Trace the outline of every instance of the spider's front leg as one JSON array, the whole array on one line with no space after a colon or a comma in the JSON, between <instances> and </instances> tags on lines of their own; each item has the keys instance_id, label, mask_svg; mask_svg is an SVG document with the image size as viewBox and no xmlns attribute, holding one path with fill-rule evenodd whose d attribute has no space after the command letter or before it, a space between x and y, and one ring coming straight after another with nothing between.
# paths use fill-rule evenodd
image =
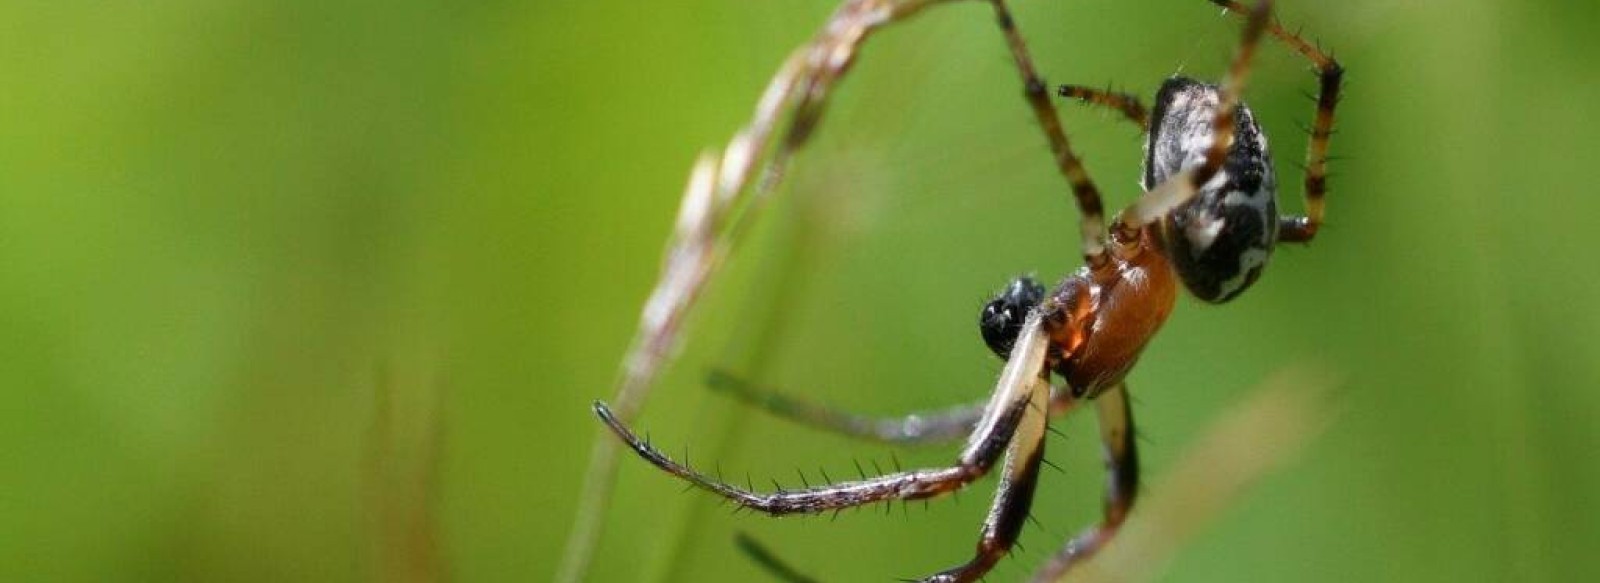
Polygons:
<instances>
[{"instance_id":1,"label":"spider's front leg","mask_svg":"<svg viewBox=\"0 0 1600 583\"><path fill-rule=\"evenodd\" d=\"M743 507L775 516L795 514L812 514L846 509L884 501L928 499L952 492L986 475L1006 451L1006 447L1025 415L1029 402L1023 401L1010 407L985 434L975 437L975 441L954 465L941 468L927 468L896 472L874 477L791 490L780 489L764 493L748 487L739 487L698 471L671 458L624 426L603 403L595 402L594 411L610 429L642 458L664 471Z\"/></svg>"},{"instance_id":2,"label":"spider's front leg","mask_svg":"<svg viewBox=\"0 0 1600 583\"><path fill-rule=\"evenodd\" d=\"M1339 101L1344 70L1334 57L1286 28L1275 17L1267 25L1267 30L1287 46L1310 61L1319 78L1319 90L1305 165L1304 194L1305 216L1285 216L1280 219L1278 240L1289 242L1309 242L1314 238L1324 219L1324 199L1326 192L1328 152L1333 129L1335 110ZM1250 12L1236 0L1210 0L1233 13L1247 16Z\"/></svg>"},{"instance_id":3,"label":"spider's front leg","mask_svg":"<svg viewBox=\"0 0 1600 583\"><path fill-rule=\"evenodd\" d=\"M601 420L642 458L666 472L725 498L741 506L773 515L815 513L850 508L882 501L927 499L949 493L987 474L1009 449L1020 428L1032 423L1030 409L1045 410L1049 384L1044 379L1050 337L1043 329L1040 316L1031 317L1004 370L982 418L977 423L956 463L952 466L898 472L876 477L800 489L762 493L732 485L673 460L622 424L603 403L596 402L593 408Z\"/></svg>"}]
</instances>

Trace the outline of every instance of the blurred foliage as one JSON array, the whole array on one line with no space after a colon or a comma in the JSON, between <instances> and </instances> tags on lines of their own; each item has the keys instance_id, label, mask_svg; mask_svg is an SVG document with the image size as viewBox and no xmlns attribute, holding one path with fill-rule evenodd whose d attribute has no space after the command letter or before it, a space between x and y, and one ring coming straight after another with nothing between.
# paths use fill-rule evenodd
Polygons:
<instances>
[{"instance_id":1,"label":"blurred foliage","mask_svg":"<svg viewBox=\"0 0 1600 583\"><path fill-rule=\"evenodd\" d=\"M129 3L11 1L0 4L0 513L0 580L386 580L443 573L461 581L544 581L555 571L596 424L587 403L606 396L656 265L691 160L742 124L770 73L831 11L831 2L275 2L178 0ZM1309 359L1345 378L1339 421L1293 465L1266 481L1174 559L1172 580L1558 581L1583 579L1600 568L1600 309L1594 221L1600 213L1582 167L1597 158L1599 11L1593 1L1284 2L1279 13L1335 49L1351 73L1339 125L1328 227L1313 247L1283 249L1253 292L1222 308L1185 300L1132 377L1150 476L1160 476L1198 430L1271 373ZM1053 279L1075 268L1075 215L1027 112L986 8L976 3L939 9L872 42L782 195L693 316L689 342L640 419L659 441L735 473L793 481L794 467L847 474L851 458L888 460L888 451L752 414L700 386L711 365L859 411L891 413L973 400L987 391L1000 364L985 353L973 325L984 295L1020 272ZM942 569L970 554L990 483L953 502L819 519L736 517L633 460L625 460L593 581L751 580L761 575L733 546L733 532L749 531L826 580L884 580ZM1199 0L1018 2L1018 19L1050 81L1115 85L1146 96L1173 71L1211 78L1223 68L1238 26ZM1046 473L1022 551L991 578L1016 581L1098 512L1101 478L1089 419L1070 418L1049 448L1066 473ZM1285 184L1296 185L1313 80L1293 54L1268 46L1248 94L1272 138ZM1140 137L1108 114L1063 105L1071 134L1115 206L1134 197ZM951 447L898 452L908 464L946 463Z\"/></svg>"}]
</instances>

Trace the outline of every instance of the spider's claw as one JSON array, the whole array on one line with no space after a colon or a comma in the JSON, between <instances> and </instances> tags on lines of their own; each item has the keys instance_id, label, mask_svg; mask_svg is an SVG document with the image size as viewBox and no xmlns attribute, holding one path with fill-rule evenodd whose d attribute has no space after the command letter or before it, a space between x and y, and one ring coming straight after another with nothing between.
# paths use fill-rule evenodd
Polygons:
<instances>
[{"instance_id":1,"label":"spider's claw","mask_svg":"<svg viewBox=\"0 0 1600 583\"><path fill-rule=\"evenodd\" d=\"M653 449L650 445L648 433L642 440L622 423L603 401L597 400L592 403L592 409L599 419L616 435L638 453L648 458L654 455Z\"/></svg>"}]
</instances>

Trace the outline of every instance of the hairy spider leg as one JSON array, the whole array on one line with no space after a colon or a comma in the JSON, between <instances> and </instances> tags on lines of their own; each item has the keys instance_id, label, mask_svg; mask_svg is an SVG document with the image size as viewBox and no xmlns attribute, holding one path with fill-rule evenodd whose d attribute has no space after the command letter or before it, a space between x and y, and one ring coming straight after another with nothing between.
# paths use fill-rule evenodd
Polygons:
<instances>
[{"instance_id":1,"label":"hairy spider leg","mask_svg":"<svg viewBox=\"0 0 1600 583\"><path fill-rule=\"evenodd\" d=\"M1033 576L1033 581L1041 583L1052 582L1081 561L1091 556L1113 537L1126 519L1133 505L1139 482L1139 463L1135 438L1135 429L1126 382L1101 394L1096 400L1100 435L1108 477L1101 522L1076 536L1058 552Z\"/></svg>"},{"instance_id":2,"label":"hairy spider leg","mask_svg":"<svg viewBox=\"0 0 1600 583\"><path fill-rule=\"evenodd\" d=\"M1125 119L1137 125L1144 131L1148 132L1150 124L1149 111L1137 97L1130 94L1085 86L1071 84L1058 86L1057 93L1062 97L1076 99L1086 104L1113 109L1121 113Z\"/></svg>"},{"instance_id":3,"label":"hairy spider leg","mask_svg":"<svg viewBox=\"0 0 1600 583\"><path fill-rule=\"evenodd\" d=\"M624 427L600 401L593 406L599 418L644 459L667 472L746 507L771 514L812 513L864 505L880 501L926 499L949 493L987 473L1003 455L1005 461L995 499L982 529L974 558L964 565L937 574L923 581L943 583L973 582L989 571L1012 548L1030 509L1043 450L1049 392L1047 361L1051 344L1039 312L1030 316L1006 365L984 416L980 419L956 465L944 468L899 472L870 479L832 484L803 490L761 494L729 485L674 461Z\"/></svg>"},{"instance_id":4,"label":"hairy spider leg","mask_svg":"<svg viewBox=\"0 0 1600 583\"><path fill-rule=\"evenodd\" d=\"M877 417L858 414L760 387L723 370L714 370L708 377L708 385L714 390L727 393L750 405L774 415L797 423L855 438L893 444L928 444L954 441L970 433L982 417L986 400L937 410L930 410L892 417ZM1051 386L1049 410L1051 417L1058 417L1073 409L1080 402L1067 388Z\"/></svg>"},{"instance_id":5,"label":"hairy spider leg","mask_svg":"<svg viewBox=\"0 0 1600 583\"><path fill-rule=\"evenodd\" d=\"M846 481L792 490L780 489L764 493L726 483L674 460L621 424L603 403L594 403L595 412L621 439L641 457L661 470L729 500L740 506L775 516L818 513L861 506L883 501L928 499L949 493L987 474L995 462L1000 460L1007 444L1021 422L1027 400L1008 408L999 423L991 427L991 433L980 438L982 447L963 455L953 466L896 472L860 480Z\"/></svg>"},{"instance_id":6,"label":"hairy spider leg","mask_svg":"<svg viewBox=\"0 0 1600 583\"><path fill-rule=\"evenodd\" d=\"M1333 133L1334 115L1340 96L1343 68L1332 56L1305 40L1298 34L1286 30L1275 17L1267 25L1269 31L1292 50L1302 55L1311 62L1319 78L1319 92L1316 102L1316 114L1312 125L1306 160L1303 193L1306 214L1302 216L1286 215L1280 219L1278 240L1284 242L1309 242L1314 238L1323 222L1325 209L1324 199L1327 188L1327 169L1329 142ZM1240 2L1228 0L1209 0L1231 12L1245 14Z\"/></svg>"},{"instance_id":7,"label":"hairy spider leg","mask_svg":"<svg viewBox=\"0 0 1600 583\"><path fill-rule=\"evenodd\" d=\"M896 472L872 478L799 489L760 493L723 482L672 459L623 425L602 402L595 402L594 410L601 420L642 458L666 472L745 507L775 516L818 512L855 507L883 501L928 499L949 493L987 474L1006 452L1020 426L1028 421L1027 414L1030 407L1042 407L1048 396L1048 383L1040 380L1045 373L1049 340L1037 315L1031 318L1018 346L1004 370L989 403L956 463L948 467ZM1034 405L1032 392L1044 393Z\"/></svg>"}]
</instances>

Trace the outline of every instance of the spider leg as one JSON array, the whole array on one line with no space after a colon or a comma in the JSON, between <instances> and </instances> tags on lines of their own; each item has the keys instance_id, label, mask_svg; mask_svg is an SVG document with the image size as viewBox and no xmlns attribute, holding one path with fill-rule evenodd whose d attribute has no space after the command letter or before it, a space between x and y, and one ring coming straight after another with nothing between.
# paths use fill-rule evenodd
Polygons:
<instances>
[{"instance_id":1,"label":"spider leg","mask_svg":"<svg viewBox=\"0 0 1600 583\"><path fill-rule=\"evenodd\" d=\"M1081 215L1080 226L1083 253L1088 264L1099 265L1107 261L1103 240L1106 230L1103 205L1098 189L1079 158L1073 151L1058 115L1049 99L1047 85L1036 72L1026 45L1004 0L988 0L994 10L1000 28L1024 84L1024 96L1030 106L1039 125L1049 143L1059 171L1068 181Z\"/></svg>"},{"instance_id":2,"label":"spider leg","mask_svg":"<svg viewBox=\"0 0 1600 583\"><path fill-rule=\"evenodd\" d=\"M967 563L923 579L924 583L962 583L975 581L987 574L1013 547L1029 515L1037 483L1038 473L1043 456L1048 413L1045 409L1049 386L1046 377L1041 376L1034 381L1029 400L1015 434L1006 451L1006 459L1001 479L987 518L981 530L974 557Z\"/></svg>"},{"instance_id":3,"label":"spider leg","mask_svg":"<svg viewBox=\"0 0 1600 583\"><path fill-rule=\"evenodd\" d=\"M641 457L666 472L747 508L773 515L812 513L860 506L882 501L928 499L952 492L985 475L1008 450L1018 429L1030 423L1029 411L1037 407L1041 412L1048 395L1045 377L1049 335L1043 328L1041 316L1036 313L1029 317L991 398L955 464L947 467L895 472L872 478L769 493L762 493L728 484L673 460L629 429L601 401L594 404L595 413L610 429Z\"/></svg>"},{"instance_id":4,"label":"spider leg","mask_svg":"<svg viewBox=\"0 0 1600 583\"><path fill-rule=\"evenodd\" d=\"M944 409L919 412L897 417L875 417L857 414L756 386L725 371L714 370L708 378L708 385L715 390L725 392L750 405L791 421L856 438L894 444L922 444L954 441L971 432L983 415L985 402L976 402ZM1079 401L1065 388L1051 386L1049 412L1052 417L1059 416L1074 408Z\"/></svg>"},{"instance_id":5,"label":"spider leg","mask_svg":"<svg viewBox=\"0 0 1600 583\"><path fill-rule=\"evenodd\" d=\"M1125 119L1137 125L1146 132L1149 128L1149 111L1137 97L1130 94L1078 85L1062 85L1057 88L1058 95L1065 98L1076 99L1086 104L1110 108L1120 112Z\"/></svg>"},{"instance_id":6,"label":"spider leg","mask_svg":"<svg viewBox=\"0 0 1600 583\"><path fill-rule=\"evenodd\" d=\"M1212 141L1207 149L1205 161L1200 165L1173 176L1143 195L1121 214L1117 227L1130 234L1165 215L1167 211L1189 199L1221 170L1233 141L1236 112L1259 41L1271 18L1271 0L1258 0L1253 9L1249 10L1241 41L1228 73L1221 84L1216 116L1213 121Z\"/></svg>"},{"instance_id":7,"label":"spider leg","mask_svg":"<svg viewBox=\"0 0 1600 583\"><path fill-rule=\"evenodd\" d=\"M1032 579L1036 583L1047 583L1056 581L1073 566L1091 556L1115 535L1133 506L1139 479L1139 468L1133 421L1125 382L1112 390L1102 393L1096 400L1102 441L1108 474L1102 522L1081 533L1066 544Z\"/></svg>"},{"instance_id":8,"label":"spider leg","mask_svg":"<svg viewBox=\"0 0 1600 583\"><path fill-rule=\"evenodd\" d=\"M1290 242L1310 242L1323 222L1327 175L1328 148L1333 131L1335 109L1339 101L1343 71L1342 66L1330 55L1305 40L1296 33L1286 30L1275 17L1267 25L1267 29L1284 44L1310 61L1319 78L1319 93L1316 103L1316 114L1311 129L1311 139L1308 146L1304 187L1305 216L1285 216L1280 221L1278 240ZM1232 12L1244 13L1242 6L1237 2L1229 0L1210 0Z\"/></svg>"}]
</instances>

